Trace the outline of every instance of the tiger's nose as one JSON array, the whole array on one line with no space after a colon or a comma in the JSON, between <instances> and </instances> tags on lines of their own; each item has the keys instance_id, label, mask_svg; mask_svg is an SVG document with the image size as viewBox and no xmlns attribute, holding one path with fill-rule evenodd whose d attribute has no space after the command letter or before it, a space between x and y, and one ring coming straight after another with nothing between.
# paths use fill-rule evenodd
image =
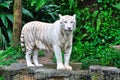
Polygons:
<instances>
[{"instance_id":1,"label":"tiger's nose","mask_svg":"<svg viewBox=\"0 0 120 80\"><path fill-rule=\"evenodd\" d=\"M71 30L70 26L68 29L69 30Z\"/></svg>"}]
</instances>

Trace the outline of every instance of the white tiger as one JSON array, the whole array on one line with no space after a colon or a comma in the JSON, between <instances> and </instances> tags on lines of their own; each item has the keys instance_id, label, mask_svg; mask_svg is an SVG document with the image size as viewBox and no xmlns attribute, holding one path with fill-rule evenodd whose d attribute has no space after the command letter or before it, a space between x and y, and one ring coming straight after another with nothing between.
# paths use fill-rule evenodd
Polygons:
<instances>
[{"instance_id":1,"label":"white tiger","mask_svg":"<svg viewBox=\"0 0 120 80\"><path fill-rule=\"evenodd\" d=\"M55 53L55 55L57 62L57 69L63 69L72 70L72 68L69 64L70 57L72 48L73 30L74 31L76 27L76 15L74 14L73 16L67 15L61 16L63 15L59 14L59 18L61 18L53 23L46 23L38 21L34 21L26 23L23 27L22 31L21 32L21 42L22 50L24 50L25 49L26 53L26 57L25 55L27 65L28 67L35 66L44 66L41 64L39 64L38 59L38 50L45 50L50 51ZM64 51L64 63L63 65L61 51ZM34 64L32 64L31 59L32 57ZM25 45L25 48L22 48L24 47Z\"/></svg>"}]
</instances>

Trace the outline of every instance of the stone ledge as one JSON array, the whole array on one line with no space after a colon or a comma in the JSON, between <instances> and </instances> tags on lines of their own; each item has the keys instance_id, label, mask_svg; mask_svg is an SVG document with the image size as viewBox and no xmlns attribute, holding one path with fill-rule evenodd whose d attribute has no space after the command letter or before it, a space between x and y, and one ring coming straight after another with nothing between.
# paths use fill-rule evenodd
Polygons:
<instances>
[{"instance_id":1,"label":"stone ledge","mask_svg":"<svg viewBox=\"0 0 120 80\"><path fill-rule=\"evenodd\" d=\"M72 66L73 70L78 71L76 70L81 70L81 67L82 63L70 63L70 66ZM56 63L43 63L44 67L52 69L56 69Z\"/></svg>"},{"instance_id":2,"label":"stone ledge","mask_svg":"<svg viewBox=\"0 0 120 80\"><path fill-rule=\"evenodd\" d=\"M55 77L60 78L67 78L73 80L85 79L89 80L90 77L87 73L87 71L81 71L83 70L79 71L74 71L60 70L53 69L43 68L35 68L37 69L34 68L29 69L33 71L31 71L33 75L34 73L35 75L34 76L38 79L44 79L55 78L53 77L57 78Z\"/></svg>"},{"instance_id":3,"label":"stone ledge","mask_svg":"<svg viewBox=\"0 0 120 80\"><path fill-rule=\"evenodd\" d=\"M56 70L56 68L48 68L47 64L46 63L46 67L32 67L28 68L25 63L13 63L12 65L8 66L4 66L0 67L0 76L2 76L6 79L3 80L120 80L120 69L116 67L112 67L104 66L94 65L90 66L88 70L78 70L78 69L70 71L66 70Z\"/></svg>"},{"instance_id":4,"label":"stone ledge","mask_svg":"<svg viewBox=\"0 0 120 80\"><path fill-rule=\"evenodd\" d=\"M0 75L4 76L5 78L5 80L26 80L27 77L27 80L82 80L80 79L86 80L90 80L90 76L86 70L72 71L74 70L70 71L64 70L60 70L52 69L44 67L31 67L29 68L25 65L27 64L19 63L15 63L9 66L0 67Z\"/></svg>"},{"instance_id":5,"label":"stone ledge","mask_svg":"<svg viewBox=\"0 0 120 80\"><path fill-rule=\"evenodd\" d=\"M26 63L13 63L9 66L4 66L4 68L11 69L12 70L14 66L14 70L17 69L27 68L27 67ZM77 71L82 69L81 68L82 63L70 63L71 67L72 65L73 70ZM42 66L50 69L56 69L56 63L41 63L45 66Z\"/></svg>"},{"instance_id":6,"label":"stone ledge","mask_svg":"<svg viewBox=\"0 0 120 80\"><path fill-rule=\"evenodd\" d=\"M102 66L97 65L93 65L89 67L89 74L90 72L92 79L94 77L95 78L96 76L96 80L120 80L120 69L116 67Z\"/></svg>"}]
</instances>

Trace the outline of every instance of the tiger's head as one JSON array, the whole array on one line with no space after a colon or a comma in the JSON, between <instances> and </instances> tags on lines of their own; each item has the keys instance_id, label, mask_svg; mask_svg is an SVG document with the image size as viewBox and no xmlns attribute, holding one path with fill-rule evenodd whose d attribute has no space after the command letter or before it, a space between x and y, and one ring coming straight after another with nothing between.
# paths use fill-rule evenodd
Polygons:
<instances>
[{"instance_id":1,"label":"tiger's head","mask_svg":"<svg viewBox=\"0 0 120 80\"><path fill-rule=\"evenodd\" d=\"M74 16L67 15L61 16L63 15L59 14L60 20L60 24L63 30L67 33L71 33L75 30L76 26L76 14L72 15Z\"/></svg>"}]
</instances>

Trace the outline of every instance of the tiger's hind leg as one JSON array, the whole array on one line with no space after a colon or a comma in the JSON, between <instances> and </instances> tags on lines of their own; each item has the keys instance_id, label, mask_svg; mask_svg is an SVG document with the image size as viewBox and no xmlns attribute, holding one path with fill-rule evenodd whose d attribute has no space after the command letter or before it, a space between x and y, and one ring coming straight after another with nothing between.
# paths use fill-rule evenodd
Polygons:
<instances>
[{"instance_id":1,"label":"tiger's hind leg","mask_svg":"<svg viewBox=\"0 0 120 80\"><path fill-rule=\"evenodd\" d=\"M26 50L26 57L25 55L27 66L30 67L34 67L34 64L32 64L31 59L32 54L32 50Z\"/></svg>"},{"instance_id":2,"label":"tiger's hind leg","mask_svg":"<svg viewBox=\"0 0 120 80\"><path fill-rule=\"evenodd\" d=\"M39 64L38 57L38 53L39 49L34 49L33 52L33 61L36 67L37 66L44 66L41 64Z\"/></svg>"}]
</instances>

